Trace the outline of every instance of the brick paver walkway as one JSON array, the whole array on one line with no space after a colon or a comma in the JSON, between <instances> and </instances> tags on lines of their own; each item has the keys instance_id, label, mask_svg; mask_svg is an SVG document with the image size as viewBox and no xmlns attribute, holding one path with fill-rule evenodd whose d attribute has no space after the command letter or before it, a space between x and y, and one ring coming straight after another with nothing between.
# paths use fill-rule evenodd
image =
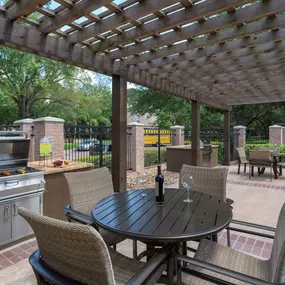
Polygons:
<instances>
[{"instance_id":1,"label":"brick paver walkway","mask_svg":"<svg viewBox=\"0 0 285 285\"><path fill-rule=\"evenodd\" d=\"M245 252L245 253L253 255L260 258L267 259L269 258L271 253L272 247L272 242L265 242L261 240L256 239L233 233L231 236L231 247L237 250ZM4 250L0 251L0 271L14 264L16 264L22 260L27 259L30 255L32 253L37 249L37 243L34 239L23 243L21 245L12 247ZM219 235L218 241L220 244L227 245L226 236L226 232L224 232Z\"/></svg>"}]
</instances>

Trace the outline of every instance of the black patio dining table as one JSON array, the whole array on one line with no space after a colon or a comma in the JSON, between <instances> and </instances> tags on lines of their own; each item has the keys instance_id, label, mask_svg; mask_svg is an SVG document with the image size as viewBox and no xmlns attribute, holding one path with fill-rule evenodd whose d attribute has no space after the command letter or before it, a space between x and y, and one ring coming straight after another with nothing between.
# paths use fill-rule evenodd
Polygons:
<instances>
[{"instance_id":1,"label":"black patio dining table","mask_svg":"<svg viewBox=\"0 0 285 285\"><path fill-rule=\"evenodd\" d=\"M232 218L232 208L225 202L217 197L193 191L174 189L165 189L165 201L162 203L156 203L154 189L140 189L123 192L125 193L115 193L98 202L93 208L92 213L95 222L101 227L110 231L126 236L127 238L140 240L146 243L177 243L192 240L196 240L216 234L228 226ZM189 196L192 201L190 204L183 201Z\"/></svg>"}]
</instances>

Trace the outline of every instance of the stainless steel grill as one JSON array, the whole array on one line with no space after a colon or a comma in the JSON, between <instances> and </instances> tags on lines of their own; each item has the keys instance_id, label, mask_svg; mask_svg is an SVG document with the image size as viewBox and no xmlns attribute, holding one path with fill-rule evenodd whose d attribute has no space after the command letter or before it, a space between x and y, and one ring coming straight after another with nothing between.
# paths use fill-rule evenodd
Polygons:
<instances>
[{"instance_id":1,"label":"stainless steel grill","mask_svg":"<svg viewBox=\"0 0 285 285\"><path fill-rule=\"evenodd\" d=\"M23 206L37 212L42 213L42 199L45 183L43 171L38 170L28 167L28 158L29 154L30 140L24 132L16 131L0 131L0 245L13 241L31 234L32 230L17 213L17 209L19 206Z\"/></svg>"}]
</instances>

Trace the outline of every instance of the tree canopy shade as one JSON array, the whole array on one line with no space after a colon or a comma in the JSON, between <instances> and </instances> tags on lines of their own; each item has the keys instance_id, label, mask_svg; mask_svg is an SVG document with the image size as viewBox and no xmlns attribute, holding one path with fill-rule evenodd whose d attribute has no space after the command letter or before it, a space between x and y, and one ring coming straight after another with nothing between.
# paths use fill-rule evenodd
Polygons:
<instances>
[{"instance_id":1,"label":"tree canopy shade","mask_svg":"<svg viewBox=\"0 0 285 285\"><path fill-rule=\"evenodd\" d=\"M9 124L18 119L31 117L54 116L62 118L71 123L87 123L91 125L96 125L100 124L109 125L111 114L111 97L110 78L97 74L90 74L79 68L70 66L37 56L15 50L10 48L0 47L0 82L1 86L0 91L0 120L1 124Z\"/></svg>"},{"instance_id":2,"label":"tree canopy shade","mask_svg":"<svg viewBox=\"0 0 285 285\"><path fill-rule=\"evenodd\" d=\"M284 1L269 0L265 1L249 0L162 0L125 0L119 1L105 0L57 1L41 0L10 0L0 8L0 43L73 65L110 75L121 75L127 77L130 82L183 98L194 100L213 107L227 110L233 105L274 102L285 101L284 88L284 67L285 5Z\"/></svg>"},{"instance_id":3,"label":"tree canopy shade","mask_svg":"<svg viewBox=\"0 0 285 285\"><path fill-rule=\"evenodd\" d=\"M68 85L75 81L76 67L69 66L65 64L54 62L44 58L7 48L3 47L0 50L0 77L1 91L6 97L9 96L18 107L18 118L28 118L31 114L33 108L37 102L41 103L45 100L55 100L59 101L62 99L66 101L67 97L63 98L52 96L56 93L59 92L63 85Z\"/></svg>"}]
</instances>

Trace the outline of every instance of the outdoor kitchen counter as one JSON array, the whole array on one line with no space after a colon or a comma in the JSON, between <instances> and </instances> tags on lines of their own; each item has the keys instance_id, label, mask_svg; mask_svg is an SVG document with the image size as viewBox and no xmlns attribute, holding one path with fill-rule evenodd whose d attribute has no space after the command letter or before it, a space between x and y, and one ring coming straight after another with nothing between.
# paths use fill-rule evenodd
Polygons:
<instances>
[{"instance_id":1,"label":"outdoor kitchen counter","mask_svg":"<svg viewBox=\"0 0 285 285\"><path fill-rule=\"evenodd\" d=\"M57 219L66 220L64 209L66 205L70 203L69 193L66 181L63 174L67 172L85 171L93 168L93 163L73 162L69 165L62 167L43 166L43 162L36 161L34 162L30 162L28 166L44 171L44 176L46 183L45 191L43 197L43 214Z\"/></svg>"},{"instance_id":2,"label":"outdoor kitchen counter","mask_svg":"<svg viewBox=\"0 0 285 285\"><path fill-rule=\"evenodd\" d=\"M173 146L167 147L166 155L167 159L167 170L175 172L180 172L180 170L183 164L191 165L192 163L192 152L191 145L181 145L177 146ZM217 145L212 145L212 152L209 157L205 157L204 154L204 149L202 146L200 149L199 166L214 167L218 166L218 152L219 146Z\"/></svg>"}]
</instances>

